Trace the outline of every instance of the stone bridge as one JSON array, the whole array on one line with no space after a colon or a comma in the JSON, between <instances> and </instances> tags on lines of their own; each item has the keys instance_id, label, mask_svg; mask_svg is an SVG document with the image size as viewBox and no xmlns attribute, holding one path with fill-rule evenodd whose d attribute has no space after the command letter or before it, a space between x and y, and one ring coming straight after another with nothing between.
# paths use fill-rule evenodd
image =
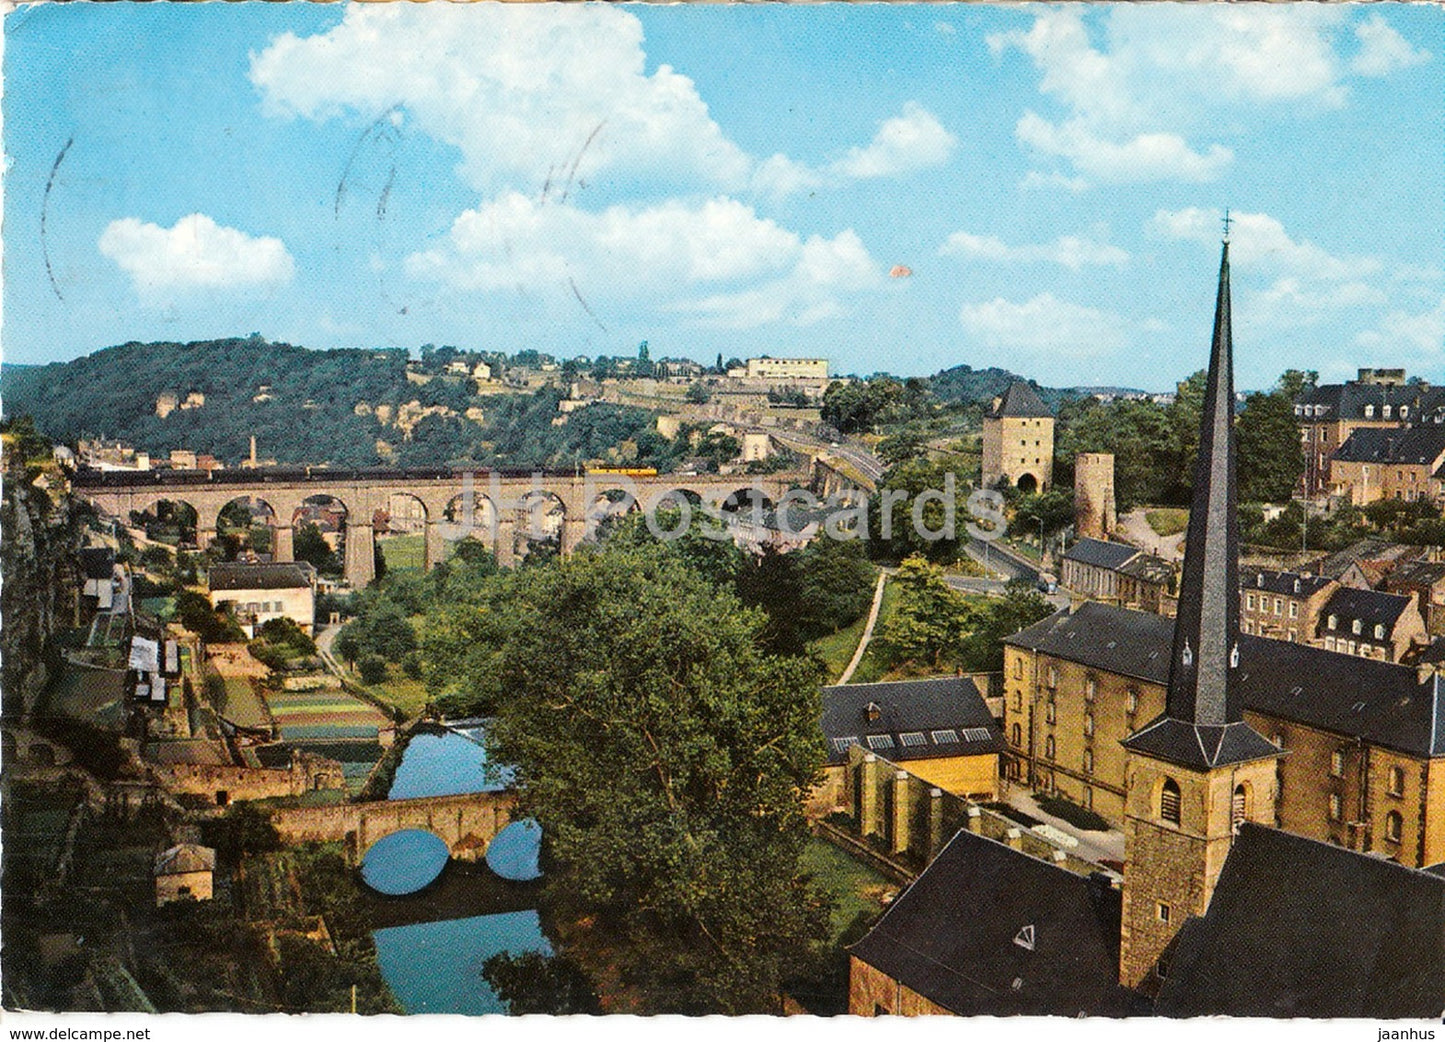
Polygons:
<instances>
[{"instance_id":1,"label":"stone bridge","mask_svg":"<svg viewBox=\"0 0 1445 1042\"><path fill-rule=\"evenodd\" d=\"M294 525L305 506L323 500L338 502L345 519L345 575L353 586L363 586L374 577L375 517L402 509L425 527L425 565L428 569L444 559L446 539L469 535L487 542L503 566L516 563L519 538L556 535L563 553L570 553L596 526L608 497L627 496L649 510L671 491L716 508L756 493L776 504L790 488L810 484L811 472L758 475L660 475L599 471L571 473L452 469L368 470L265 467L250 470L81 472L73 478L72 490L106 514L123 520L164 500L189 505L197 514L197 542L202 550L215 538L220 512L243 497L270 507L273 527L273 560L292 561Z\"/></svg>"},{"instance_id":2,"label":"stone bridge","mask_svg":"<svg viewBox=\"0 0 1445 1042\"><path fill-rule=\"evenodd\" d=\"M417 829L430 832L446 842L453 858L470 861L481 860L494 837L513 821L514 794L504 791L281 809L272 812L271 821L284 843L343 842L351 862L359 864L370 847L386 836L402 830Z\"/></svg>"}]
</instances>

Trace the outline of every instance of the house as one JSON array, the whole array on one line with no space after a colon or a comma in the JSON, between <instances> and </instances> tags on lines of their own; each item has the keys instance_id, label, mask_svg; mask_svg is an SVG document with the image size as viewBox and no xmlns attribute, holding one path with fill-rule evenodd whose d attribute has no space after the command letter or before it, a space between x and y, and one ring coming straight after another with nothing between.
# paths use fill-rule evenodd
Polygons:
<instances>
[{"instance_id":1,"label":"house","mask_svg":"<svg viewBox=\"0 0 1445 1042\"><path fill-rule=\"evenodd\" d=\"M1241 576L1240 628L1244 633L1276 639L1307 643L1314 639L1321 610L1328 599L1341 586L1337 581L1324 576L1285 571L1250 569Z\"/></svg>"},{"instance_id":2,"label":"house","mask_svg":"<svg viewBox=\"0 0 1445 1042\"><path fill-rule=\"evenodd\" d=\"M307 635L313 631L317 580L314 567L305 562L272 562L268 563L228 563L212 565L209 574L210 601L215 608L230 602L247 637L253 637L264 623L276 618L291 618Z\"/></svg>"},{"instance_id":3,"label":"house","mask_svg":"<svg viewBox=\"0 0 1445 1042\"><path fill-rule=\"evenodd\" d=\"M1301 442L1306 464L1300 488L1311 500L1330 492L1335 480L1333 461L1336 452L1355 431L1363 429L1400 429L1429 416L1431 404L1440 396L1425 384L1406 384L1403 369L1359 369L1356 381L1307 388L1296 400L1294 409L1301 432Z\"/></svg>"},{"instance_id":4,"label":"house","mask_svg":"<svg viewBox=\"0 0 1445 1042\"><path fill-rule=\"evenodd\" d=\"M994 489L1003 481L1025 493L1046 491L1052 485L1055 418L1029 384L1017 380L1000 396L994 398L983 419L982 432L982 486Z\"/></svg>"},{"instance_id":5,"label":"house","mask_svg":"<svg viewBox=\"0 0 1445 1042\"><path fill-rule=\"evenodd\" d=\"M112 610L115 588L114 574L116 557L114 550L108 547L87 547L81 549L78 554L81 572L84 577L82 596L95 599L94 606L97 611L105 612Z\"/></svg>"},{"instance_id":6,"label":"house","mask_svg":"<svg viewBox=\"0 0 1445 1042\"><path fill-rule=\"evenodd\" d=\"M821 358L774 358L765 356L756 358L748 358L745 364L745 376L749 379L770 381L807 380L826 380L828 376L828 360Z\"/></svg>"},{"instance_id":7,"label":"house","mask_svg":"<svg viewBox=\"0 0 1445 1042\"><path fill-rule=\"evenodd\" d=\"M1128 561L1117 570L1117 589L1120 603L1157 614L1172 614L1176 570L1173 565L1156 555L1140 552Z\"/></svg>"},{"instance_id":8,"label":"house","mask_svg":"<svg viewBox=\"0 0 1445 1042\"><path fill-rule=\"evenodd\" d=\"M1132 606L1160 614L1171 614L1176 574L1174 566L1161 558L1124 543L1085 538L1078 541L1064 556L1061 563L1061 585L1072 592L1089 598Z\"/></svg>"},{"instance_id":9,"label":"house","mask_svg":"<svg viewBox=\"0 0 1445 1042\"><path fill-rule=\"evenodd\" d=\"M954 1015L1119 1016L1128 1011L1129 995L1118 983L1121 895L1103 874L1085 877L962 829L862 939L849 948L849 1013L853 1015Z\"/></svg>"},{"instance_id":10,"label":"house","mask_svg":"<svg viewBox=\"0 0 1445 1042\"><path fill-rule=\"evenodd\" d=\"M1423 618L1427 632L1433 635L1445 634L1445 562L1410 561L1401 564L1384 578L1382 585L1385 591L1415 597L1417 609Z\"/></svg>"},{"instance_id":11,"label":"house","mask_svg":"<svg viewBox=\"0 0 1445 1042\"><path fill-rule=\"evenodd\" d=\"M1220 1015L1239 1017L1436 1018L1445 1007L1445 876L1303 839L1278 830L1246 822L1235 839L1206 914L1185 921L1163 980L1154 1012L1173 1017Z\"/></svg>"},{"instance_id":12,"label":"house","mask_svg":"<svg viewBox=\"0 0 1445 1042\"><path fill-rule=\"evenodd\" d=\"M1429 639L1424 622L1411 596L1341 587L1331 595L1321 611L1314 641L1316 645L1331 651L1394 662L1404 661L1415 646L1429 644Z\"/></svg>"},{"instance_id":13,"label":"house","mask_svg":"<svg viewBox=\"0 0 1445 1042\"><path fill-rule=\"evenodd\" d=\"M168 849L157 855L154 861L155 898L157 907L179 900L210 900L213 895L213 876L216 864L216 853L214 849L190 843L182 843Z\"/></svg>"},{"instance_id":14,"label":"house","mask_svg":"<svg viewBox=\"0 0 1445 1042\"><path fill-rule=\"evenodd\" d=\"M821 725L828 749L823 781L814 797L814 805L840 806L843 802L841 791L850 747L856 744L894 763L905 764L911 773L949 793L991 800L997 792L998 758L1004 740L981 692L970 677L953 677L825 687L822 693L823 708Z\"/></svg>"},{"instance_id":15,"label":"house","mask_svg":"<svg viewBox=\"0 0 1445 1042\"><path fill-rule=\"evenodd\" d=\"M1438 504L1445 498L1445 427L1432 424L1402 429L1363 428L1354 431L1334 453L1330 463L1330 491L1359 507L1385 498L1412 502L1423 500Z\"/></svg>"}]
</instances>

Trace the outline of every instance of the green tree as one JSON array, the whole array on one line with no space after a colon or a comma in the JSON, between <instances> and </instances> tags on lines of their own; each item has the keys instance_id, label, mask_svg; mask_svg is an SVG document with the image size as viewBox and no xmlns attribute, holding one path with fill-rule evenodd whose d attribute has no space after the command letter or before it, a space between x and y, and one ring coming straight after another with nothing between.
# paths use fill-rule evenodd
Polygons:
<instances>
[{"instance_id":1,"label":"green tree","mask_svg":"<svg viewBox=\"0 0 1445 1042\"><path fill-rule=\"evenodd\" d=\"M491 756L516 766L519 809L540 821L556 865L547 886L566 915L592 918L624 980L635 986L648 1013L777 1013L781 983L804 966L827 931L827 900L798 865L808 835L802 802L822 763L817 667L806 660L769 657L757 649L763 618L660 552L622 550L585 552L543 568L503 576L501 599L516 622L501 644L494 678L505 692L487 735Z\"/></svg>"},{"instance_id":2,"label":"green tree","mask_svg":"<svg viewBox=\"0 0 1445 1042\"><path fill-rule=\"evenodd\" d=\"M945 583L943 569L915 555L903 561L893 577L898 593L894 610L881 629L879 636L891 657L897 661L915 661L935 668L941 665L945 655L951 654L971 625L973 613L964 598Z\"/></svg>"},{"instance_id":3,"label":"green tree","mask_svg":"<svg viewBox=\"0 0 1445 1042\"><path fill-rule=\"evenodd\" d=\"M711 400L711 395L707 388L701 383L696 382L691 384L685 394L685 401L692 404L705 404Z\"/></svg>"},{"instance_id":4,"label":"green tree","mask_svg":"<svg viewBox=\"0 0 1445 1042\"><path fill-rule=\"evenodd\" d=\"M594 1015L602 1012L596 993L579 964L565 955L544 955L535 951L517 955L502 953L488 958L483 965L483 976L503 1001L512 1015Z\"/></svg>"},{"instance_id":5,"label":"green tree","mask_svg":"<svg viewBox=\"0 0 1445 1042\"><path fill-rule=\"evenodd\" d=\"M334 576L341 574L341 562L338 556L330 547L317 526L310 522L303 522L295 528L293 539L293 555L296 560L310 563L321 575Z\"/></svg>"},{"instance_id":6,"label":"green tree","mask_svg":"<svg viewBox=\"0 0 1445 1042\"><path fill-rule=\"evenodd\" d=\"M971 618L971 631L959 642L957 658L959 668L972 672L999 672L1004 668L1003 640L1053 613L1054 607L1024 581L1017 581L1009 584L1003 599L992 600Z\"/></svg>"},{"instance_id":7,"label":"green tree","mask_svg":"<svg viewBox=\"0 0 1445 1042\"><path fill-rule=\"evenodd\" d=\"M1305 469L1298 424L1294 414L1294 394L1288 393L1282 376L1280 384L1271 392L1249 394L1237 424L1239 496L1244 501L1270 502L1289 501Z\"/></svg>"}]
</instances>

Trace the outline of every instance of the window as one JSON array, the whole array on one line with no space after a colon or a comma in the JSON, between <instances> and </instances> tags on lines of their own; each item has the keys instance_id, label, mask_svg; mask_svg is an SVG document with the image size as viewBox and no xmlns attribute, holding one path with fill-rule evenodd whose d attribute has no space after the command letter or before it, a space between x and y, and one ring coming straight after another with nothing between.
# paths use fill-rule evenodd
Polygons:
<instances>
[{"instance_id":1,"label":"window","mask_svg":"<svg viewBox=\"0 0 1445 1042\"><path fill-rule=\"evenodd\" d=\"M1255 604L1255 598L1253 594L1246 594L1246 610L1254 610Z\"/></svg>"},{"instance_id":2,"label":"window","mask_svg":"<svg viewBox=\"0 0 1445 1042\"><path fill-rule=\"evenodd\" d=\"M1016 747L1020 747L1022 744L1021 725L1015 722L1012 726L1012 744Z\"/></svg>"},{"instance_id":3,"label":"window","mask_svg":"<svg viewBox=\"0 0 1445 1042\"><path fill-rule=\"evenodd\" d=\"M1015 657L1013 662L1014 670L1013 669L1015 679L1022 679L1023 675L1023 662L1021 657Z\"/></svg>"},{"instance_id":4,"label":"window","mask_svg":"<svg viewBox=\"0 0 1445 1042\"><path fill-rule=\"evenodd\" d=\"M1292 602L1289 604L1288 617L1295 620L1298 616L1298 612L1299 606L1297 602Z\"/></svg>"},{"instance_id":5,"label":"window","mask_svg":"<svg viewBox=\"0 0 1445 1042\"><path fill-rule=\"evenodd\" d=\"M1093 701L1096 693L1096 680L1091 677L1086 680L1085 689L1085 699L1088 701Z\"/></svg>"},{"instance_id":6,"label":"window","mask_svg":"<svg viewBox=\"0 0 1445 1042\"><path fill-rule=\"evenodd\" d=\"M909 732L899 734L899 739L903 747L908 748L912 748L924 746L928 743L922 732Z\"/></svg>"},{"instance_id":7,"label":"window","mask_svg":"<svg viewBox=\"0 0 1445 1042\"><path fill-rule=\"evenodd\" d=\"M1171 910L1169 905L1160 901L1157 905L1157 917L1159 921L1166 924L1170 922L1170 918Z\"/></svg>"},{"instance_id":8,"label":"window","mask_svg":"<svg viewBox=\"0 0 1445 1042\"><path fill-rule=\"evenodd\" d=\"M1086 785L1082 787L1081 799L1082 805L1086 810L1092 810L1092 788Z\"/></svg>"},{"instance_id":9,"label":"window","mask_svg":"<svg viewBox=\"0 0 1445 1042\"><path fill-rule=\"evenodd\" d=\"M1385 821L1385 837L1387 841L1397 843L1401 841L1403 821L1401 814L1396 811L1392 811L1387 814Z\"/></svg>"},{"instance_id":10,"label":"window","mask_svg":"<svg viewBox=\"0 0 1445 1042\"><path fill-rule=\"evenodd\" d=\"M1298 642L1298 633L1296 629L1292 628L1288 630L1288 640L1291 642Z\"/></svg>"},{"instance_id":11,"label":"window","mask_svg":"<svg viewBox=\"0 0 1445 1042\"><path fill-rule=\"evenodd\" d=\"M1331 755L1331 774L1335 777L1343 777L1345 768L1345 756L1343 750L1334 750Z\"/></svg>"},{"instance_id":12,"label":"window","mask_svg":"<svg viewBox=\"0 0 1445 1042\"><path fill-rule=\"evenodd\" d=\"M991 736L989 729L985 728L965 728L962 733L964 742L985 742L990 740Z\"/></svg>"},{"instance_id":13,"label":"window","mask_svg":"<svg viewBox=\"0 0 1445 1042\"><path fill-rule=\"evenodd\" d=\"M1343 799L1338 793L1333 793L1329 795L1328 805L1329 811L1329 817L1331 821L1340 821L1343 817Z\"/></svg>"},{"instance_id":14,"label":"window","mask_svg":"<svg viewBox=\"0 0 1445 1042\"><path fill-rule=\"evenodd\" d=\"M1126 698L1126 712L1133 713L1137 711L1139 699L1137 690L1131 688L1127 691Z\"/></svg>"},{"instance_id":15,"label":"window","mask_svg":"<svg viewBox=\"0 0 1445 1042\"><path fill-rule=\"evenodd\" d=\"M1233 828L1236 832L1239 826L1248 818L1249 805L1248 792L1245 785L1241 784L1236 786L1232 795L1231 810L1231 823Z\"/></svg>"},{"instance_id":16,"label":"window","mask_svg":"<svg viewBox=\"0 0 1445 1042\"><path fill-rule=\"evenodd\" d=\"M1086 737L1091 737L1094 733L1094 717L1092 713L1085 713L1083 721L1083 732Z\"/></svg>"},{"instance_id":17,"label":"window","mask_svg":"<svg viewBox=\"0 0 1445 1042\"><path fill-rule=\"evenodd\" d=\"M1083 755L1083 773L1092 775L1094 767L1094 757L1092 749L1085 749Z\"/></svg>"},{"instance_id":18,"label":"window","mask_svg":"<svg viewBox=\"0 0 1445 1042\"><path fill-rule=\"evenodd\" d=\"M1327 624L1329 629L1333 630L1337 628L1338 622L1338 617L1334 613L1328 616Z\"/></svg>"},{"instance_id":19,"label":"window","mask_svg":"<svg viewBox=\"0 0 1445 1042\"><path fill-rule=\"evenodd\" d=\"M891 735L883 734L885 735L870 735L866 737L866 741L869 748L874 750L887 749L891 749L895 746Z\"/></svg>"},{"instance_id":20,"label":"window","mask_svg":"<svg viewBox=\"0 0 1445 1042\"><path fill-rule=\"evenodd\" d=\"M956 729L942 729L932 731L932 739L935 744L949 744L958 742L958 735ZM1015 730L1019 725L1015 724Z\"/></svg>"},{"instance_id":21,"label":"window","mask_svg":"<svg viewBox=\"0 0 1445 1042\"><path fill-rule=\"evenodd\" d=\"M1374 635L1376 639L1385 639L1385 628L1383 624L1376 624L1374 631Z\"/></svg>"},{"instance_id":22,"label":"window","mask_svg":"<svg viewBox=\"0 0 1445 1042\"><path fill-rule=\"evenodd\" d=\"M1023 705L1023 695L1021 691L1015 693L1014 702L1014 709L1017 711L1022 711Z\"/></svg>"},{"instance_id":23,"label":"window","mask_svg":"<svg viewBox=\"0 0 1445 1042\"><path fill-rule=\"evenodd\" d=\"M1325 649L1328 651L1337 651L1335 638L1327 636L1324 642Z\"/></svg>"},{"instance_id":24,"label":"window","mask_svg":"<svg viewBox=\"0 0 1445 1042\"><path fill-rule=\"evenodd\" d=\"M1365 405L1364 411L1365 419L1373 418L1374 414L1374 405Z\"/></svg>"},{"instance_id":25,"label":"window","mask_svg":"<svg viewBox=\"0 0 1445 1042\"><path fill-rule=\"evenodd\" d=\"M1058 680L1056 667L1050 666L1047 672L1047 682L1046 686L1050 689L1056 689Z\"/></svg>"},{"instance_id":26,"label":"window","mask_svg":"<svg viewBox=\"0 0 1445 1042\"><path fill-rule=\"evenodd\" d=\"M1277 616L1282 615L1283 606L1283 602L1282 598L1276 597L1273 604L1273 614Z\"/></svg>"},{"instance_id":27,"label":"window","mask_svg":"<svg viewBox=\"0 0 1445 1042\"><path fill-rule=\"evenodd\" d=\"M848 736L846 737L836 737L832 739L832 744L835 752L840 753L844 753L854 744L856 744L858 740L857 736Z\"/></svg>"},{"instance_id":28,"label":"window","mask_svg":"<svg viewBox=\"0 0 1445 1042\"><path fill-rule=\"evenodd\" d=\"M1403 420L1408 417L1409 407L1405 405L1400 405L1398 412L1399 418Z\"/></svg>"},{"instance_id":29,"label":"window","mask_svg":"<svg viewBox=\"0 0 1445 1042\"><path fill-rule=\"evenodd\" d=\"M1351 630L1353 634L1358 635L1362 633L1362 621L1359 619L1353 619L1351 626Z\"/></svg>"},{"instance_id":30,"label":"window","mask_svg":"<svg viewBox=\"0 0 1445 1042\"><path fill-rule=\"evenodd\" d=\"M1053 725L1056 721L1056 710L1055 703L1049 701L1046 705L1046 722Z\"/></svg>"},{"instance_id":31,"label":"window","mask_svg":"<svg viewBox=\"0 0 1445 1042\"><path fill-rule=\"evenodd\" d=\"M1056 748L1054 735L1047 735L1045 741L1045 759L1054 760Z\"/></svg>"},{"instance_id":32,"label":"window","mask_svg":"<svg viewBox=\"0 0 1445 1042\"><path fill-rule=\"evenodd\" d=\"M1181 820L1181 795L1179 786L1172 778L1166 778L1161 789L1160 804L1160 816L1163 821L1178 825Z\"/></svg>"},{"instance_id":33,"label":"window","mask_svg":"<svg viewBox=\"0 0 1445 1042\"><path fill-rule=\"evenodd\" d=\"M1392 766L1389 771L1388 776L1387 790L1390 795L1401 796L1404 791L1405 772L1403 768L1399 766Z\"/></svg>"},{"instance_id":34,"label":"window","mask_svg":"<svg viewBox=\"0 0 1445 1042\"><path fill-rule=\"evenodd\" d=\"M1391 418L1392 412L1392 406L1386 403L1382 408L1382 412L1383 418L1387 419Z\"/></svg>"}]
</instances>

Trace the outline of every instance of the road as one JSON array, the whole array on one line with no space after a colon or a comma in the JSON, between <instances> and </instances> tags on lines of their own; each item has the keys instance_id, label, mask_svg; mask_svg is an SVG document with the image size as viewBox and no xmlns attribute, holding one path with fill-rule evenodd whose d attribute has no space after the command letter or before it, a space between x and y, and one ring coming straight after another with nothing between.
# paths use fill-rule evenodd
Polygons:
<instances>
[{"instance_id":1,"label":"road","mask_svg":"<svg viewBox=\"0 0 1445 1042\"><path fill-rule=\"evenodd\" d=\"M1010 581L1022 579L1036 586L1039 580L1038 569L1026 561L1003 550L996 544L971 537L965 546L968 557L991 573L989 577L960 576L948 576L945 581L953 588L972 594L1002 595ZM1069 607L1069 595L1062 591L1044 595L1046 599L1057 608Z\"/></svg>"},{"instance_id":2,"label":"road","mask_svg":"<svg viewBox=\"0 0 1445 1042\"><path fill-rule=\"evenodd\" d=\"M871 452L848 442L829 442L815 436L797 431L781 431L776 428L752 428L769 434L790 448L815 456L835 456L849 463L875 485L880 481L886 468Z\"/></svg>"},{"instance_id":3,"label":"road","mask_svg":"<svg viewBox=\"0 0 1445 1042\"><path fill-rule=\"evenodd\" d=\"M1186 533L1182 531L1172 536L1159 536L1147 521L1147 512L1143 507L1122 515L1118 519L1118 530L1120 535L1131 543L1168 561L1175 562L1182 560L1183 554L1182 546Z\"/></svg>"}]
</instances>

